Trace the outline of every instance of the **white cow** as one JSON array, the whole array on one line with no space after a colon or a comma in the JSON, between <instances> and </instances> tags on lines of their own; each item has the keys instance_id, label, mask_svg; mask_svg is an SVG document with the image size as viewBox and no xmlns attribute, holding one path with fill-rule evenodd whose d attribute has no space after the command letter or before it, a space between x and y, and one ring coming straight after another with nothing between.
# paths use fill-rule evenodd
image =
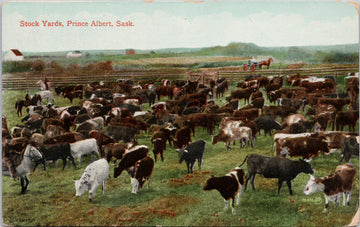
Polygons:
<instances>
[{"instance_id":1,"label":"white cow","mask_svg":"<svg viewBox=\"0 0 360 227\"><path fill-rule=\"evenodd\" d=\"M87 190L89 190L89 197L90 201L93 201L96 191L97 187L102 183L102 188L103 194L105 194L106 182L107 179L109 175L109 165L106 159L103 158L93 162L86 167L80 179L81 180L76 180L74 181L76 192L76 196L79 197Z\"/></svg>"},{"instance_id":2,"label":"white cow","mask_svg":"<svg viewBox=\"0 0 360 227\"><path fill-rule=\"evenodd\" d=\"M90 138L92 139L87 139L78 141L70 144L71 152L72 155L75 160L76 161L79 157L79 168L81 164L81 157L84 155L92 153L94 157L94 161L95 159L95 153L99 156L100 156L99 152L99 148L97 144L97 140L94 138Z\"/></svg>"}]
</instances>

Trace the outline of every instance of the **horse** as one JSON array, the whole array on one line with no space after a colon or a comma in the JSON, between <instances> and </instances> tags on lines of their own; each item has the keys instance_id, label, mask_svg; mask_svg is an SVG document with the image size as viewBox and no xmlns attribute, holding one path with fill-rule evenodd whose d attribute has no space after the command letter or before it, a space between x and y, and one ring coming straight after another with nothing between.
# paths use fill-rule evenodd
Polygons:
<instances>
[{"instance_id":1,"label":"horse","mask_svg":"<svg viewBox=\"0 0 360 227\"><path fill-rule=\"evenodd\" d=\"M45 82L44 82L41 80L38 81L37 84L38 85L40 86L41 90L50 90L50 88L47 78L45 78Z\"/></svg>"},{"instance_id":2,"label":"horse","mask_svg":"<svg viewBox=\"0 0 360 227\"><path fill-rule=\"evenodd\" d=\"M29 183L28 175L29 175L31 168L32 162L41 162L45 167L45 160L44 160L42 155L38 149L32 145L28 144L25 149L25 150L22 155L23 155L21 163L16 167L15 168L17 176L19 176L21 181L21 186L22 188L21 193L24 194L26 193ZM10 171L4 171L3 169L3 175L7 176L11 176Z\"/></svg>"},{"instance_id":3,"label":"horse","mask_svg":"<svg viewBox=\"0 0 360 227\"><path fill-rule=\"evenodd\" d=\"M265 65L267 66L267 69L269 69L271 62L275 60L274 59L270 57L268 60L261 61L260 60L259 65L260 70L264 64Z\"/></svg>"},{"instance_id":4,"label":"horse","mask_svg":"<svg viewBox=\"0 0 360 227\"><path fill-rule=\"evenodd\" d=\"M27 107L31 105L33 105L37 106L39 102L40 104L42 101L42 96L38 94L34 94L36 95L32 96L32 98L28 92L25 97L25 100L18 100L15 105L15 109L17 110L17 114L18 116L22 116L22 109L23 107Z\"/></svg>"}]
</instances>

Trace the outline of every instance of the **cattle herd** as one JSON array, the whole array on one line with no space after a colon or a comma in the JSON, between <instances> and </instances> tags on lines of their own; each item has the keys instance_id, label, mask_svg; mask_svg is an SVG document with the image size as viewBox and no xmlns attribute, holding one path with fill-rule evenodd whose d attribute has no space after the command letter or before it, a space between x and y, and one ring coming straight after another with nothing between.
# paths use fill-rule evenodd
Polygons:
<instances>
[{"instance_id":1,"label":"cattle herd","mask_svg":"<svg viewBox=\"0 0 360 227\"><path fill-rule=\"evenodd\" d=\"M255 175L259 174L267 178L275 178L279 179L278 194L284 181L288 184L290 194L293 194L291 181L300 173L313 174L316 167L311 164L312 159L339 151L341 155L340 166L329 171L329 176L318 178L312 175L304 189L304 194L308 195L317 191L323 191L327 197L326 212L328 208L328 201L338 202L345 194L345 205L349 204L356 169L349 161L352 157L359 155L359 139L356 130L359 114L358 105L359 81L358 74L351 73L345 77L345 93L339 93L334 77L330 76L320 78L296 74L292 75L271 77L261 76L252 76L238 82L233 90L229 91L231 83L225 78L207 81L203 84L196 81L173 81L165 80L160 83L151 81L135 81L123 79L107 84L100 81L86 85L63 86L55 87L54 94L50 86L45 86L35 95L26 94L24 100L17 100L15 107L18 116L22 116L24 107L28 114L21 119L22 123L9 130L6 116L2 115L2 125L3 173L15 178L21 177L22 193L26 192L31 163L43 164L45 169L48 161L56 161L62 158L64 170L68 159L72 162L75 169L80 167L82 156L92 153L94 161L86 167L80 179L75 181L76 196L81 196L87 189L90 194L90 201L94 199L97 187L102 184L104 194L107 179L111 174L109 164L113 159L115 164L113 177L117 179L125 169L131 177L132 193L136 194L147 180L150 188L150 179L160 155L161 162L166 162L166 148L173 146L178 153L180 163L185 161L188 173L193 173L197 161L199 169L207 164L203 157L207 147L223 142L228 151L235 147L236 140L240 145L240 150L255 146L259 135L273 137L274 156L266 156L253 153L246 156L245 160L239 160L240 165L231 170L226 176L217 177L211 176L204 185L204 191L217 189L225 200L225 209L232 198L233 213L236 214L234 199L238 195L237 205L239 204L241 192L250 179L253 191ZM204 128L212 136L212 141L192 140L198 127ZM81 100L81 105L57 106L51 94L68 99L72 104L76 98ZM136 136L150 133L152 148L138 143ZM241 167L247 162L247 174ZM148 152L152 149L153 157Z\"/></svg>"}]
</instances>

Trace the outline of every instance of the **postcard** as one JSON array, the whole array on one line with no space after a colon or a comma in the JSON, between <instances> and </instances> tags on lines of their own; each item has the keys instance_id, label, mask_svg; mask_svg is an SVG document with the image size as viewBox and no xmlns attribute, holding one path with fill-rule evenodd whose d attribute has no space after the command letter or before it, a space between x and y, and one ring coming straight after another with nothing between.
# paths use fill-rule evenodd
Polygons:
<instances>
[{"instance_id":1,"label":"postcard","mask_svg":"<svg viewBox=\"0 0 360 227\"><path fill-rule=\"evenodd\" d=\"M175 1L146 0L142 1L3 1L2 6L2 97L2 225L7 226L353 226L358 225L359 188L359 6L357 1L237 1L193 0Z\"/></svg>"}]
</instances>

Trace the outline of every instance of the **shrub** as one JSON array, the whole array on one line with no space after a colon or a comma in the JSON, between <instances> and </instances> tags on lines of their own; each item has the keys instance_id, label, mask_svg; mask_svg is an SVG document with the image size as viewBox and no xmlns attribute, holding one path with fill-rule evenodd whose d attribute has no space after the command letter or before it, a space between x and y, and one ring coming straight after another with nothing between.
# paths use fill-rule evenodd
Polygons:
<instances>
[{"instance_id":1,"label":"shrub","mask_svg":"<svg viewBox=\"0 0 360 227\"><path fill-rule=\"evenodd\" d=\"M46 67L46 65L44 61L42 60L36 60L32 62L32 70L36 71L37 72L42 72Z\"/></svg>"},{"instance_id":2,"label":"shrub","mask_svg":"<svg viewBox=\"0 0 360 227\"><path fill-rule=\"evenodd\" d=\"M3 62L2 68L3 66L3 72L6 73L16 73L30 71L32 66L32 62L30 61L6 61L8 62Z\"/></svg>"}]
</instances>

